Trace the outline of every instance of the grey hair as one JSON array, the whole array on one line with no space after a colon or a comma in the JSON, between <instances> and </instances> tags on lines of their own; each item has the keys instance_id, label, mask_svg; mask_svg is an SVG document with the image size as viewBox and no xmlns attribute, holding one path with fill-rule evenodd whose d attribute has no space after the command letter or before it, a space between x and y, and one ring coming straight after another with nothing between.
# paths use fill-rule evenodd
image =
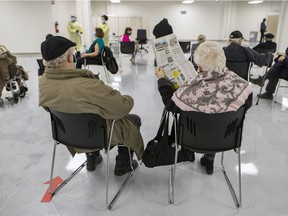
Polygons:
<instances>
[{"instance_id":1,"label":"grey hair","mask_svg":"<svg viewBox=\"0 0 288 216\"><path fill-rule=\"evenodd\" d=\"M221 47L219 43L212 41L207 41L202 43L201 43L195 52L194 56L195 62L195 63L201 67L202 71L213 71L218 72L222 71L223 67L224 69L226 64L226 59L223 48Z\"/></svg>"},{"instance_id":2,"label":"grey hair","mask_svg":"<svg viewBox=\"0 0 288 216\"><path fill-rule=\"evenodd\" d=\"M73 55L75 51L75 47L72 47L68 49L65 53L54 59L48 61L44 60L43 63L46 66L52 68L58 68L62 65L68 61L68 58L71 53Z\"/></svg>"}]
</instances>

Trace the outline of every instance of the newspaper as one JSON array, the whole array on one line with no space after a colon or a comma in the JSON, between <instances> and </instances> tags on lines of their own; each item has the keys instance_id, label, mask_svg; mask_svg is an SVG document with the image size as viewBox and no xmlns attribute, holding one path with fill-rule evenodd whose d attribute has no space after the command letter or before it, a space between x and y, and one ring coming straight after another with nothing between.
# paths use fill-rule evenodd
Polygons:
<instances>
[{"instance_id":1,"label":"newspaper","mask_svg":"<svg viewBox=\"0 0 288 216\"><path fill-rule=\"evenodd\" d=\"M187 59L186 59L184 54L179 43L175 34L171 34L166 36L153 40L152 45L153 43L153 48L156 58L157 66L162 68L164 72L166 78L170 80L173 84L174 88L176 89L183 85L185 81L191 78L195 78L197 74L191 62Z\"/></svg>"}]
</instances>

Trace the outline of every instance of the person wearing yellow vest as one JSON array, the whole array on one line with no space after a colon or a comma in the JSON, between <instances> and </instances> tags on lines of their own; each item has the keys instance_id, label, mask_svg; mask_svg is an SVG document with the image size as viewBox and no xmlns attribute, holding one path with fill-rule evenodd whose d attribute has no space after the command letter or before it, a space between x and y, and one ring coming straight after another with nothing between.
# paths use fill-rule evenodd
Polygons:
<instances>
[{"instance_id":1,"label":"person wearing yellow vest","mask_svg":"<svg viewBox=\"0 0 288 216\"><path fill-rule=\"evenodd\" d=\"M102 22L98 27L102 29L104 33L104 39L103 37L104 43L105 46L109 46L110 45L109 38L109 34L110 28L108 24L107 25L108 17L109 16L103 15L101 17L101 22Z\"/></svg>"},{"instance_id":2,"label":"person wearing yellow vest","mask_svg":"<svg viewBox=\"0 0 288 216\"><path fill-rule=\"evenodd\" d=\"M77 20L76 16L71 16L71 20L68 24L67 29L68 27L69 36L70 40L77 44L76 49L78 50L76 51L81 51L82 47L82 40L81 36L84 32L83 28Z\"/></svg>"}]
</instances>

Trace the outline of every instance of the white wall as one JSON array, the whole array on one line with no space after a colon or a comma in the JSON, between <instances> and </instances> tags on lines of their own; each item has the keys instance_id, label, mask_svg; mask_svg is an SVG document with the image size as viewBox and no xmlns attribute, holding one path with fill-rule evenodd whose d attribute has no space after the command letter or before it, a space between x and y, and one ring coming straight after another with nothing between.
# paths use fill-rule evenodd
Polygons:
<instances>
[{"instance_id":1,"label":"white wall","mask_svg":"<svg viewBox=\"0 0 288 216\"><path fill-rule=\"evenodd\" d=\"M30 52L40 52L40 46L41 42L45 39L46 34L51 32L54 28L51 22L52 18L50 2L20 1L0 1L0 43L6 46L10 50L15 53Z\"/></svg>"},{"instance_id":2,"label":"white wall","mask_svg":"<svg viewBox=\"0 0 288 216\"><path fill-rule=\"evenodd\" d=\"M91 1L91 19L94 24L93 17L105 14L112 14L129 17L134 16L143 17L143 26L147 28L149 37L153 38L152 31L154 26L164 17L168 19L179 39L196 39L197 35L201 33L205 34L209 40L226 40L228 35L232 30L239 29L248 40L250 31L259 31L259 26L262 19L270 13L280 13L281 19L287 18L287 10L282 10L282 1L265 2L261 4L251 5L244 1L196 2L189 5L184 5L180 2L173 2L169 1L165 2L150 1L146 2L123 2L120 4L113 4L107 2ZM54 29L54 22L58 21L60 29L59 35L67 37L67 24L70 19L70 15L77 13L75 0L65 1L56 0L54 5L51 6L50 1L4 1L0 0L0 43L6 45L11 51L24 53L35 52L39 52L40 43L44 40L46 34L49 33L55 34ZM286 37L284 33L288 31L284 21L278 36L281 41L280 50L285 50L284 46L287 46L285 41ZM179 13L183 10L187 11L186 16Z\"/></svg>"},{"instance_id":3,"label":"white wall","mask_svg":"<svg viewBox=\"0 0 288 216\"><path fill-rule=\"evenodd\" d=\"M123 16L141 16L147 19L151 24L148 30L151 38L153 38L152 31L154 26L164 17L168 19L179 39L195 39L198 34L205 34L209 40L225 40L231 31L238 29L242 32L247 39L249 38L249 31L259 31L259 27L262 20L265 17L270 13L280 13L282 3L281 1L265 2L261 4L253 5L249 4L245 1L219 2L195 2L189 5L184 5L180 2L123 2L120 4L112 4L105 2L100 2L92 2L92 14L103 14L108 13ZM183 15L180 14L181 11L187 11L187 14Z\"/></svg>"}]
</instances>

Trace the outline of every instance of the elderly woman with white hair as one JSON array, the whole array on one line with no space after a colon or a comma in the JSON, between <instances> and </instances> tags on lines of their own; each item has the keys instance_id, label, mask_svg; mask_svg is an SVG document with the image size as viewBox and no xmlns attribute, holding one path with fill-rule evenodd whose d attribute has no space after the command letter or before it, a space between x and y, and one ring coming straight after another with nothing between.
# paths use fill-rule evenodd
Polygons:
<instances>
[{"instance_id":1,"label":"elderly woman with white hair","mask_svg":"<svg viewBox=\"0 0 288 216\"><path fill-rule=\"evenodd\" d=\"M232 111L235 111L244 105L248 108L250 108L252 104L252 91L251 87L247 81L243 79L233 72L228 70L225 65L226 61L223 49L221 47L218 42L207 41L200 44L195 53L195 60L198 66L198 75L194 78L186 81L184 85L180 86L175 92L173 86L165 77L163 70L160 68L155 71L158 80L158 88L165 106L167 110L178 113L180 110L185 111L193 111L207 113L220 113ZM205 154L200 161L201 165L206 168L206 174L213 174L213 166L215 154Z\"/></svg>"}]
</instances>

